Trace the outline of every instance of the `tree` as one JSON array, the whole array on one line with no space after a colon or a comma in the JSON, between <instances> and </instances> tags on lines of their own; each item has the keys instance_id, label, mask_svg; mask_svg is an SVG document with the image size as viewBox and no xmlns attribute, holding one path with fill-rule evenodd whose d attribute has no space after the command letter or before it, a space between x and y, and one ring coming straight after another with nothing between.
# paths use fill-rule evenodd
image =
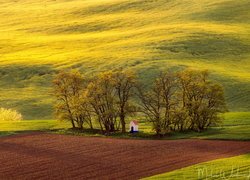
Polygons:
<instances>
[{"instance_id":1,"label":"tree","mask_svg":"<svg viewBox=\"0 0 250 180\"><path fill-rule=\"evenodd\" d=\"M73 102L74 107L73 107L76 118L78 123L78 127L83 128L83 123L85 123L91 128L89 129L93 129L92 119L93 113L92 109L89 102L90 101L88 97L87 96L87 91L84 87L84 89L82 89L80 94L78 95L80 96L74 96L74 104Z\"/></svg>"},{"instance_id":2,"label":"tree","mask_svg":"<svg viewBox=\"0 0 250 180\"><path fill-rule=\"evenodd\" d=\"M207 71L197 71L187 70L179 73L179 79L182 92L182 101L183 107L188 113L189 127L188 129L194 130L199 132L212 125L218 123L220 118L219 114L226 111L226 105L222 86L218 84L208 80L209 74Z\"/></svg>"},{"instance_id":3,"label":"tree","mask_svg":"<svg viewBox=\"0 0 250 180\"><path fill-rule=\"evenodd\" d=\"M129 101L132 97L132 89L135 85L136 81L136 77L134 73L132 72L127 72L123 71L121 72L115 72L113 75L114 81L114 85L116 90L117 98L117 102L120 120L122 127L122 132L125 133L126 131L126 123L125 119L127 115L132 113L134 108Z\"/></svg>"},{"instance_id":4,"label":"tree","mask_svg":"<svg viewBox=\"0 0 250 180\"><path fill-rule=\"evenodd\" d=\"M90 101L90 103L96 115L102 131L105 129L106 133L113 132L118 129L119 129L119 124L117 123L117 119L118 113L116 103L116 95L115 82L113 78L113 73L111 72L103 72L105 73L101 73L97 76L88 84L88 88L87 95Z\"/></svg>"},{"instance_id":5,"label":"tree","mask_svg":"<svg viewBox=\"0 0 250 180\"><path fill-rule=\"evenodd\" d=\"M224 96L224 92L222 86L218 84L210 82L211 83L208 83L204 94L205 97L203 102L199 109L200 117L200 118L197 124L197 130L200 131L201 131L211 126L212 125L217 125L221 122L222 116L221 118L220 114L226 112L227 110Z\"/></svg>"},{"instance_id":6,"label":"tree","mask_svg":"<svg viewBox=\"0 0 250 180\"><path fill-rule=\"evenodd\" d=\"M157 87L161 89L161 95L160 93L163 102L164 110L164 119L163 128L165 131L169 131L170 129L170 125L173 125L175 119L176 113L176 108L178 103L177 100L176 94L178 89L177 88L177 79L175 73L172 73L168 71L164 73L161 73L159 76L156 80Z\"/></svg>"},{"instance_id":7,"label":"tree","mask_svg":"<svg viewBox=\"0 0 250 180\"><path fill-rule=\"evenodd\" d=\"M174 107L176 106L175 101L176 83L175 76L169 72L165 72L167 73L161 73L156 79L152 87L147 91L144 90L147 88L143 88L139 87L138 90L138 95L141 102L141 107L142 113L144 113L148 119L153 125L153 129L155 130L157 135L164 134L170 131L170 127L173 122L174 118Z\"/></svg>"},{"instance_id":8,"label":"tree","mask_svg":"<svg viewBox=\"0 0 250 180\"><path fill-rule=\"evenodd\" d=\"M155 87L147 91L144 91L145 87L139 86L137 87L138 91L138 96L140 100L140 110L146 117L148 121L152 123L153 127L153 131L154 129L157 135L161 135L160 134L162 130L161 125L162 124L161 119L162 112L161 99L160 92L161 90Z\"/></svg>"},{"instance_id":9,"label":"tree","mask_svg":"<svg viewBox=\"0 0 250 180\"><path fill-rule=\"evenodd\" d=\"M86 106L87 102L86 104L87 99L85 98L84 91L86 88L86 79L84 79L82 75L77 71L73 71L67 72L61 71L55 78L53 82L54 86L54 94L57 98L57 102L55 106L56 110L56 113L59 118L65 120L69 120L71 123L73 128L77 127L81 129L83 128L84 121L85 122L87 122L92 128L91 118L90 118L88 106Z\"/></svg>"}]
</instances>

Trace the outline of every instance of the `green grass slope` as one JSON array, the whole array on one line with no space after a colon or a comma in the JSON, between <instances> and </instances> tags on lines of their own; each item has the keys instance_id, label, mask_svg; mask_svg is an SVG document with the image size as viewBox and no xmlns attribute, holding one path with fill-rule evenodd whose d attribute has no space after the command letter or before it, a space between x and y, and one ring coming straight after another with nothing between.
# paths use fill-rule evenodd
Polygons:
<instances>
[{"instance_id":1,"label":"green grass slope","mask_svg":"<svg viewBox=\"0 0 250 180\"><path fill-rule=\"evenodd\" d=\"M131 68L138 72L146 82L160 70L170 68L178 69L188 67L199 69L209 69L212 73L212 77L224 85L230 110L235 111L250 111L250 10L250 2L246 0L237 1L227 0L125 0L48 0L41 1L29 0L1 0L0 9L0 106L14 108L22 112L26 119L48 119L52 117L51 79L56 71L63 68L78 68L87 75L112 68Z\"/></svg>"},{"instance_id":2,"label":"green grass slope","mask_svg":"<svg viewBox=\"0 0 250 180\"><path fill-rule=\"evenodd\" d=\"M185 139L189 138L194 139L206 139L229 140L233 140L250 141L250 112L231 112L225 114L225 120L220 127L213 127L208 130L201 133L193 132L189 132L177 133L179 132L172 133L165 137L165 139ZM71 126L69 122L54 120L21 120L23 121L11 122L0 122L0 137L8 135L32 131L38 131L53 132L61 134L65 134L85 136L95 136L106 137L97 130L95 130L99 128L99 124L95 122L93 125L95 129L94 131L87 129L83 131L74 131L70 130ZM121 138L145 138L147 139L156 138L151 126L148 122L140 121L140 132L137 134L132 134L128 133L124 134L118 132L108 137ZM129 123L127 123L127 129L129 129Z\"/></svg>"},{"instance_id":3,"label":"green grass slope","mask_svg":"<svg viewBox=\"0 0 250 180\"><path fill-rule=\"evenodd\" d=\"M249 179L250 175L250 165L249 167L250 161L250 154L245 154L247 155L243 155L230 158L220 159L203 163L202 163L184 168L167 173L150 177L149 178L145 178L145 180L162 180L167 179L176 180L183 179L194 180L201 179L212 180L219 179L217 180L224 179L233 179L242 180Z\"/></svg>"}]
</instances>

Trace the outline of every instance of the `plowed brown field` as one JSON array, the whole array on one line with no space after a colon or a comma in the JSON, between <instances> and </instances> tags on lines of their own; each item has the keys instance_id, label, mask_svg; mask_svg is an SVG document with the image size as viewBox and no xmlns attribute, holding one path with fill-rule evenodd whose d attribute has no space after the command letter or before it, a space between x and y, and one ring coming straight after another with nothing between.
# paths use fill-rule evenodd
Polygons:
<instances>
[{"instance_id":1,"label":"plowed brown field","mask_svg":"<svg viewBox=\"0 0 250 180\"><path fill-rule=\"evenodd\" d=\"M215 159L234 156L250 152L250 142L223 141L203 140L132 140L86 137L47 134L45 133L32 133L0 138L0 179L64 179L136 179L153 175L170 171L198 163Z\"/></svg>"}]
</instances>

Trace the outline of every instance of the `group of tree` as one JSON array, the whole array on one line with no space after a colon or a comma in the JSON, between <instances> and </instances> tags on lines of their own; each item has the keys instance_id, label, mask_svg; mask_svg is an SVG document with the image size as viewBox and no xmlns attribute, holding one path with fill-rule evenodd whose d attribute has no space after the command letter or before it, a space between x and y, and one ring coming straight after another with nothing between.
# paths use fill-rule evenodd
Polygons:
<instances>
[{"instance_id":1,"label":"group of tree","mask_svg":"<svg viewBox=\"0 0 250 180\"><path fill-rule=\"evenodd\" d=\"M60 72L54 80L54 93L57 98L56 113L60 119L67 120L71 122L73 128L79 127L78 128L82 129L85 122L92 130L93 126L93 120L95 120L99 123L101 130L107 132L107 133L117 131L122 127L122 132L126 132L126 117L134 112L134 107L131 102L132 90L135 86L135 81L136 79L134 73L130 72L112 72L110 71L101 73L92 78L85 77L77 71L73 71L69 72Z\"/></svg>"},{"instance_id":2,"label":"group of tree","mask_svg":"<svg viewBox=\"0 0 250 180\"><path fill-rule=\"evenodd\" d=\"M102 131L108 133L120 130L126 133L126 119L131 116L142 115L151 123L153 128L157 135L164 134L174 131L183 131L190 130L199 132L204 130L213 125L218 125L221 121L221 114L227 111L226 107L223 88L220 84L209 80L209 73L206 71L185 70L180 72L172 72L168 71L160 73L155 79L152 84L146 84L140 81L138 77L134 72L126 71L109 71L100 73L92 77L83 76L80 72L76 71L65 72L65 71L60 72L54 79L54 91L57 101L55 108L57 116L61 119L70 121L73 128L78 128L83 129L84 124L89 126L93 130L93 122L96 121Z\"/></svg>"},{"instance_id":3,"label":"group of tree","mask_svg":"<svg viewBox=\"0 0 250 180\"><path fill-rule=\"evenodd\" d=\"M154 129L157 134L164 134L173 131L180 131L191 130L199 132L204 130L213 125L217 125L221 122L222 118L219 114L226 112L227 110L222 86L209 80L207 71L195 71L188 70L177 73L172 73L168 72L162 73L156 78L152 87L146 91L139 89L140 106L143 112L152 124Z\"/></svg>"}]
</instances>

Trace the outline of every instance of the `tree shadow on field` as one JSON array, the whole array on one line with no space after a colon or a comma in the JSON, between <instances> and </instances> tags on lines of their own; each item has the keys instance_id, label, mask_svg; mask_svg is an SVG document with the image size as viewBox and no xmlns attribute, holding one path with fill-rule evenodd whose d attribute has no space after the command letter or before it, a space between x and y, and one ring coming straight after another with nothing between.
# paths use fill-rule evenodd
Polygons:
<instances>
[{"instance_id":1,"label":"tree shadow on field","mask_svg":"<svg viewBox=\"0 0 250 180\"><path fill-rule=\"evenodd\" d=\"M15 134L15 132L9 131L0 131L0 137L5 136L11 135Z\"/></svg>"},{"instance_id":2,"label":"tree shadow on field","mask_svg":"<svg viewBox=\"0 0 250 180\"><path fill-rule=\"evenodd\" d=\"M100 15L118 13L122 13L131 11L132 12L141 12L139 11L143 12L161 8L164 7L169 7L170 4L171 6L171 1L161 0L148 0L146 1L142 0L138 0L136 1L130 1L120 2L118 1L114 3L108 3L101 5L95 6L91 6L87 8L83 8L74 12L73 14L77 16L83 16L97 14L95 15ZM158 6L161 5L161 7Z\"/></svg>"},{"instance_id":3,"label":"tree shadow on field","mask_svg":"<svg viewBox=\"0 0 250 180\"><path fill-rule=\"evenodd\" d=\"M0 101L1 107L10 108L16 109L21 112L25 119L44 119L51 118L52 112L52 107L50 89L52 85L52 80L54 75L57 71L51 66L47 65L35 65L31 66L19 65L9 65L0 67Z\"/></svg>"},{"instance_id":4,"label":"tree shadow on field","mask_svg":"<svg viewBox=\"0 0 250 180\"><path fill-rule=\"evenodd\" d=\"M160 56L170 55L177 58L187 59L198 58L208 59L227 58L237 58L242 57L249 54L250 50L250 45L246 44L240 39L231 36L225 35L221 35L206 33L197 33L186 37L186 40L177 40L173 42L165 41L160 42L156 47L159 51Z\"/></svg>"},{"instance_id":5,"label":"tree shadow on field","mask_svg":"<svg viewBox=\"0 0 250 180\"><path fill-rule=\"evenodd\" d=\"M0 67L0 82L1 88L20 88L30 86L49 86L53 75L57 72L56 71L52 66L46 65L31 65L33 66L25 65L7 65L9 66L4 66Z\"/></svg>"},{"instance_id":6,"label":"tree shadow on field","mask_svg":"<svg viewBox=\"0 0 250 180\"><path fill-rule=\"evenodd\" d=\"M213 5L209 7L210 9L204 12L199 13L191 14L191 18L196 20L203 20L224 22L237 23L249 23L250 21L250 15L249 11L250 7L250 1L248 0L244 0L236 1L232 0L230 1L222 2L220 3L216 3L213 7Z\"/></svg>"}]
</instances>

